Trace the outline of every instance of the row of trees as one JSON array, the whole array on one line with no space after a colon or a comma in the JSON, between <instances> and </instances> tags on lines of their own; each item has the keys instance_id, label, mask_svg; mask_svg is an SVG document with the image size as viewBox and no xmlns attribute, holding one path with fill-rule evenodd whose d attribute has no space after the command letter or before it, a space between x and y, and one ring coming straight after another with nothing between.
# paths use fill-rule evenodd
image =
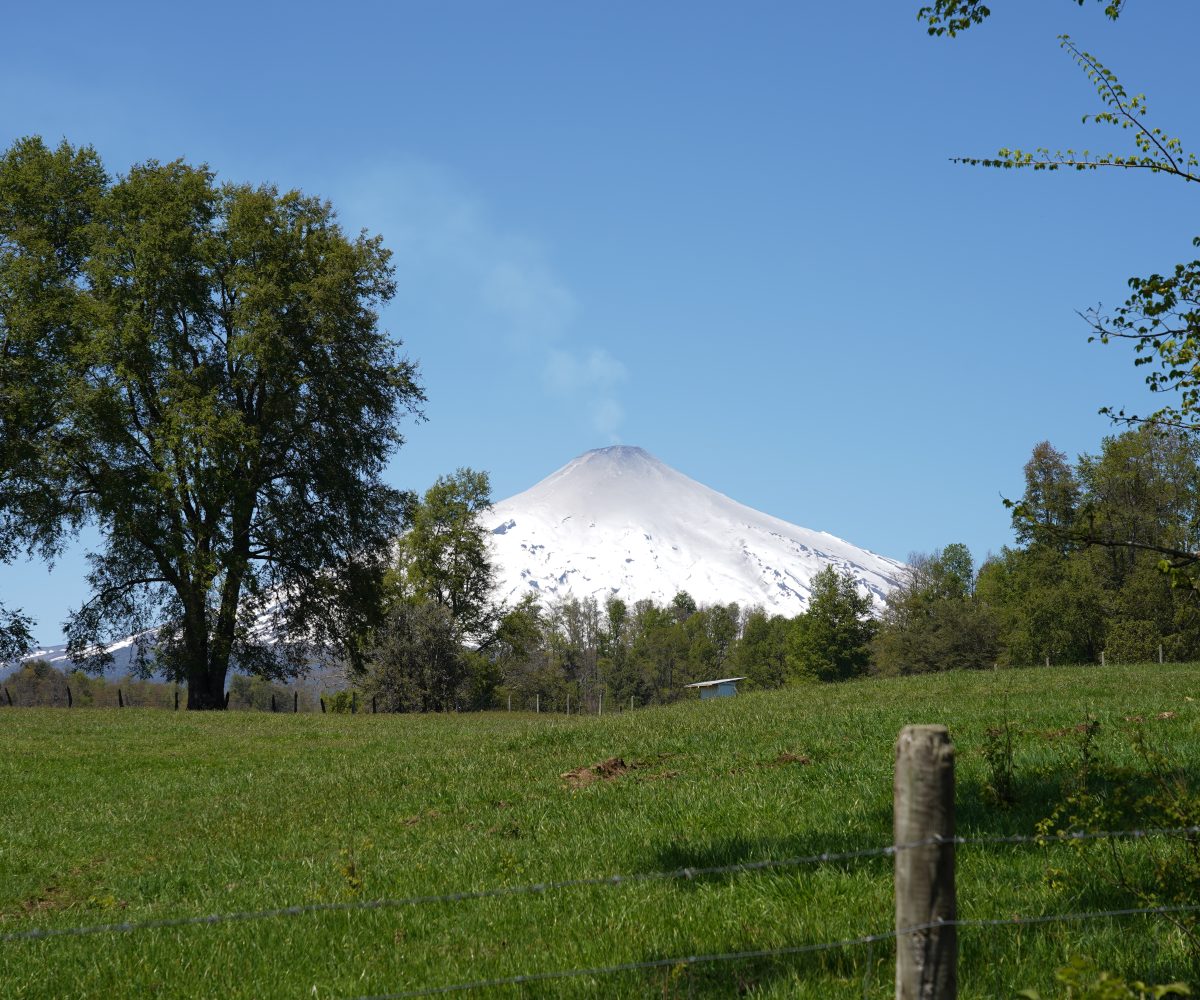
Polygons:
<instances>
[{"instance_id":1,"label":"row of trees","mask_svg":"<svg viewBox=\"0 0 1200 1000\"><path fill-rule=\"evenodd\" d=\"M440 479L410 507L410 529L398 542L384 580L385 608L377 627L357 633L358 653L342 663L350 684L385 711L477 710L516 704L595 711L605 698L610 705L662 703L681 697L688 683L732 675L745 676L752 687L773 688L796 682L841 680L870 673L897 674L1031 664L1150 660L1161 650L1168 659L1200 658L1200 593L1164 571L1163 549L1200 550L1200 444L1182 433L1143 426L1105 440L1098 455L1082 455L1073 463L1046 441L1036 446L1026 466L1024 496L1012 506L1015 543L977 566L962 544L911 557L905 579L881 608L832 567L814 577L808 611L791 619L735 604L698 605L685 591L666 603L571 597L543 606L531 596L511 607L495 600L495 574L482 515L491 503L488 475L465 468ZM65 702L65 675L30 665L10 680L40 703ZM288 691L267 679L237 675L230 688L231 704L269 709L271 697L291 703ZM80 704L114 701L104 682L76 674L75 689ZM149 702L169 702L169 694L148 693Z\"/></svg>"},{"instance_id":2,"label":"row of trees","mask_svg":"<svg viewBox=\"0 0 1200 1000\"><path fill-rule=\"evenodd\" d=\"M1200 594L1169 573L1163 550L1200 551L1200 445L1188 435L1147 425L1105 439L1098 455L1082 455L1073 463L1046 441L1036 446L1025 468L1025 494L1012 506L1015 543L977 565L961 543L910 557L907 577L881 608L832 567L816 575L807 612L791 619L732 604L700 607L684 592L667 604L571 598L543 607L531 599L503 609L492 600L493 570L479 516L489 504L487 475L466 469L440 480L415 507L412 529L399 544L398 558L389 576L389 607L383 623L364 648L364 669L355 681L392 710L479 709L505 704L511 695L518 704L595 709L600 701L645 704L676 699L688 682L744 674L753 686L769 688L803 680L839 680L870 673L894 674L1044 663L1132 662L1153 659L1161 648L1168 659L1200 658Z\"/></svg>"},{"instance_id":3,"label":"row of trees","mask_svg":"<svg viewBox=\"0 0 1200 1000\"><path fill-rule=\"evenodd\" d=\"M961 545L912 559L910 579L890 600L882 619L875 660L880 669L903 672L971 665L1097 662L1103 653L1112 662L1148 661L1162 652L1167 659L1182 660L1200 657L1200 596L1187 575L1176 572L1166 552L1200 551L1200 446L1188 435L1146 424L1104 440L1099 455L1082 454L1074 464L1047 441L1036 446L1025 468L1025 490L1021 501L1012 506L1016 544L991 557L973 573L969 554Z\"/></svg>"},{"instance_id":4,"label":"row of trees","mask_svg":"<svg viewBox=\"0 0 1200 1000\"><path fill-rule=\"evenodd\" d=\"M503 607L494 598L495 578L487 536L479 518L491 502L487 473L462 469L438 480L412 508L410 529L397 543L395 564L386 576L386 601L382 624L362 638L362 669L352 673L352 681L387 710L416 711L489 708L509 702L597 709L602 701L642 704L673 700L687 683L732 674L746 675L758 686L775 687L800 676L831 680L860 673L868 661L861 647L874 631L869 599L831 569L817 576L811 613L791 620L732 604L701 607L684 591L665 606L646 599L630 604L620 599L568 598L544 607L531 595L514 606Z\"/></svg>"}]
</instances>

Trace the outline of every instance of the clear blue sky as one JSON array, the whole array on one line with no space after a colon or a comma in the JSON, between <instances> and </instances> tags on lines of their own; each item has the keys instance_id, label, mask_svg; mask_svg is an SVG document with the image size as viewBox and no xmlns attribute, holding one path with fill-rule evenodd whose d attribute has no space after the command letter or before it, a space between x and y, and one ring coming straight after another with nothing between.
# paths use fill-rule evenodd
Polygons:
<instances>
[{"instance_id":1,"label":"clear blue sky","mask_svg":"<svg viewBox=\"0 0 1200 1000\"><path fill-rule=\"evenodd\" d=\"M921 0L713 3L409 2L113 4L19 4L4 10L5 57L0 63L0 146L26 134L93 144L116 173L143 159L206 161L226 179L292 186L331 199L347 227L380 232L395 252L400 289L384 320L423 367L429 422L413 426L389 473L395 484L419 490L460 465L490 470L497 499L522 490L585 449L617 442L640 445L685 473L755 508L898 558L963 540L979 558L1011 541L1001 496L1020 494L1022 467L1034 443L1047 438L1071 455L1096 450L1111 425L1095 411L1104 403L1142 404L1141 378L1122 347L1089 345L1077 310L1123 299L1126 279L1184 260L1195 232L1182 183L1148 175L1000 172L954 166L947 157L1010 145L1122 149L1123 136L1079 121L1100 107L1090 84L1055 41L1065 31L1114 69L1132 93L1147 92L1155 122L1200 144L1193 75L1200 8L1193 0L1132 0L1116 25L1090 0L996 0L992 20L954 41L929 39L914 17ZM49 575L39 564L0 569L0 599L34 614L42 641L58 641L58 622L84 598L78 550Z\"/></svg>"}]
</instances>

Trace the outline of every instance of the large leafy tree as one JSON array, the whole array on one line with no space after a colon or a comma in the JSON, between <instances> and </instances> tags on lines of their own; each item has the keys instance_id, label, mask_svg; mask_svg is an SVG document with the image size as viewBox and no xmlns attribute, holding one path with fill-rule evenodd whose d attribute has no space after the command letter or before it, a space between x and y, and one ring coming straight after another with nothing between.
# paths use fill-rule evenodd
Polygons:
<instances>
[{"instance_id":1,"label":"large leafy tree","mask_svg":"<svg viewBox=\"0 0 1200 1000\"><path fill-rule=\"evenodd\" d=\"M415 366L380 327L376 309L394 294L393 271L379 237L344 234L329 203L293 191L218 182L208 167L150 161L111 178L93 150L28 138L0 156L0 483L1 541L52 556L76 528L95 523L102 542L89 556L91 597L68 621L71 650L76 660L102 666L104 642L133 633L143 668L151 652L158 666L188 683L188 708L219 708L230 664L270 677L299 672L317 649L328 649L360 629L375 603L387 545L401 523L406 497L380 480L385 461L402 442L397 421L424 401Z\"/></svg>"}]
</instances>

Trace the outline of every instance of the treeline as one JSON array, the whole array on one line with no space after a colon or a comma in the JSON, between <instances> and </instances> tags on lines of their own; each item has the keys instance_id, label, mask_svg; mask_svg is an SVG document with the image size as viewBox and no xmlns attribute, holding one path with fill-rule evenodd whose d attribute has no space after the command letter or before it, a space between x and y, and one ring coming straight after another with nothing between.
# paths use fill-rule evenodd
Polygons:
<instances>
[{"instance_id":1,"label":"treeline","mask_svg":"<svg viewBox=\"0 0 1200 1000\"><path fill-rule=\"evenodd\" d=\"M668 702L685 696L687 683L743 675L750 689L861 676L1031 665L1147 661L1200 659L1200 601L1189 576L1172 572L1163 552L1200 552L1200 450L1189 438L1145 427L1105 439L1098 455L1082 455L1073 463L1046 441L1036 446L1025 468L1025 492L1013 506L1014 544L977 565L961 543L909 557L909 573L882 607L831 567L814 577L808 611L791 619L735 604L700 606L684 591L667 603L567 598L546 606L530 597L510 608L495 601L495 575L482 516L490 504L488 476L465 468L441 479L411 508L410 529L399 542L380 617L359 635L346 663L339 695L326 692L326 709L422 712L505 708L586 711ZM65 704L68 680L77 704L116 705L115 683L33 662L8 679L9 690L25 704ZM285 687L264 677L232 677L229 708L321 710L315 689ZM175 686L148 681L122 681L133 704L172 706Z\"/></svg>"},{"instance_id":2,"label":"treeline","mask_svg":"<svg viewBox=\"0 0 1200 1000\"><path fill-rule=\"evenodd\" d=\"M1188 577L1170 573L1162 551L1200 551L1200 451L1191 439L1147 426L1105 439L1098 455L1083 454L1073 463L1046 441L1036 446L1025 467L1025 493L1013 507L1014 543L978 566L966 546L952 543L933 553L910 555L908 576L881 607L831 568L815 577L808 612L790 619L734 604L700 607L684 592L666 604L569 598L545 608L529 600L509 610L491 604L492 570L478 516L487 506L487 476L466 469L438 481L418 506L414 526L400 545L391 606L369 649L356 684L391 710L421 711L513 706L596 710L602 697L615 706L679 699L690 682L732 675L746 676L749 687L772 688L795 682L837 680L868 674L899 674L1026 665L1148 661L1200 659L1200 603Z\"/></svg>"},{"instance_id":3,"label":"treeline","mask_svg":"<svg viewBox=\"0 0 1200 1000\"><path fill-rule=\"evenodd\" d=\"M902 673L965 667L1115 662L1180 661L1200 658L1200 605L1194 581L1186 574L1173 572L1167 552L1193 553L1200 549L1200 452L1192 439L1145 425L1104 441L1099 455L1084 454L1073 463L1048 442L1038 443L1024 469L1025 493L1012 509L1016 544L987 559L974 574L969 553L959 544L912 560L909 580L889 598L872 655L877 670Z\"/></svg>"}]
</instances>

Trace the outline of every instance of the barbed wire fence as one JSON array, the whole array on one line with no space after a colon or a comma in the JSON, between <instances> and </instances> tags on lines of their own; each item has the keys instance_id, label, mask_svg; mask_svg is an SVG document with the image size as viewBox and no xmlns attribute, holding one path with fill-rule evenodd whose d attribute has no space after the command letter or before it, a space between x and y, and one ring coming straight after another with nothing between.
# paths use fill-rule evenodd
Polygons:
<instances>
[{"instance_id":1,"label":"barbed wire fence","mask_svg":"<svg viewBox=\"0 0 1200 1000\"><path fill-rule=\"evenodd\" d=\"M609 976L630 972L786 957L897 942L897 964L901 967L904 950L899 943L908 940L920 951L919 974L957 968L956 930L999 928L1200 913L1200 904L1179 904L992 918L958 918L953 903L953 866L957 847L1009 845L1045 847L1072 843L1200 836L1200 825L1119 830L1065 831L1034 835L1006 834L963 837L943 832L879 847L825 852L723 865L587 877L446 893L352 901L308 903L282 907L64 927L43 927L0 933L0 944L58 938L129 934L148 931L300 917L311 914L364 912L543 894L586 887L616 887L654 882L691 881L707 878L887 858L895 860L897 875L897 919L894 928L847 938L758 949L672 956L598 966L541 971L357 996L349 1000L397 1000L559 980ZM951 876L949 913L938 903L945 898L946 885L923 886L925 893L913 893L913 885L905 885L903 871L944 871L948 864ZM948 1000L956 996L956 979L953 973L947 982L931 983L917 977L918 993L901 992L898 979L897 997L917 996ZM929 908L929 919L905 920L901 904L914 901ZM939 820L938 811L925 800L914 804L921 823ZM897 778L897 831L903 827L899 813L915 803L905 803ZM938 791L937 783L918 778L922 792ZM943 727L908 727L905 732L916 729L945 731ZM953 787L950 783L950 814L952 823Z\"/></svg>"}]
</instances>

